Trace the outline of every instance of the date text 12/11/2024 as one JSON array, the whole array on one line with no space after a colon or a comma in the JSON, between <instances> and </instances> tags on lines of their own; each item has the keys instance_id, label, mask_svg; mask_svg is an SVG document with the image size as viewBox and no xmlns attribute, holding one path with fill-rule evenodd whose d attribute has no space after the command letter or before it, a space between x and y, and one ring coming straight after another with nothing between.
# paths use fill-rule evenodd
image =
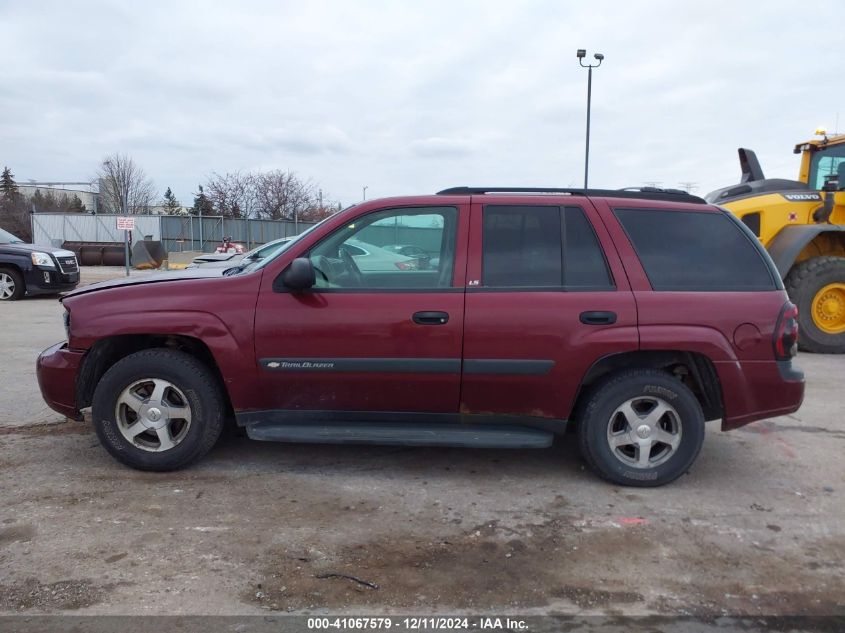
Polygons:
<instances>
[{"instance_id":1,"label":"date text 12/11/2024","mask_svg":"<svg viewBox=\"0 0 845 633\"><path fill-rule=\"evenodd\" d=\"M523 631L527 630L527 621L516 618L484 617L477 618L461 617L446 617L428 616L392 618L388 616L368 617L308 617L307 626L309 630L388 630L392 629L410 631L424 630L437 631L500 630Z\"/></svg>"}]
</instances>

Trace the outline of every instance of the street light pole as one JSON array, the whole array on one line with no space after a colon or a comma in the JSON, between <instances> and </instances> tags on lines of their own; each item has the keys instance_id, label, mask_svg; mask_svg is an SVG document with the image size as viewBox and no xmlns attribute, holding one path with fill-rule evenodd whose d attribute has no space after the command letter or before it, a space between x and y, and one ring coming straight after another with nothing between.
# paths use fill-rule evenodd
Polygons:
<instances>
[{"instance_id":1,"label":"street light pole","mask_svg":"<svg viewBox=\"0 0 845 633\"><path fill-rule=\"evenodd\" d=\"M584 172L584 190L588 188L589 159L590 139L591 109L591 94L592 72L593 68L597 68L601 65L604 55L600 53L595 53L594 58L599 62L595 64L584 64L584 60L586 53L586 49L578 49L576 54L581 66L588 68L587 106L586 125L585 163Z\"/></svg>"},{"instance_id":2,"label":"street light pole","mask_svg":"<svg viewBox=\"0 0 845 633\"><path fill-rule=\"evenodd\" d=\"M363 186L362 194L362 198L365 202L366 198L366 192L368 188L368 186Z\"/></svg>"}]
</instances>

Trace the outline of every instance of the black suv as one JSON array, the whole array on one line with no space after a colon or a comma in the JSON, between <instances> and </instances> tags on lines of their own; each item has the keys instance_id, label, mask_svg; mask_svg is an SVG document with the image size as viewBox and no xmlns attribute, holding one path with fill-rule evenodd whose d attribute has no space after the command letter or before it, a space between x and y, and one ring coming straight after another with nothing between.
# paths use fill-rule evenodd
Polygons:
<instances>
[{"instance_id":1,"label":"black suv","mask_svg":"<svg viewBox=\"0 0 845 633\"><path fill-rule=\"evenodd\" d=\"M0 301L17 300L25 295L54 294L75 288L79 282L79 268L75 253L66 250L27 244L9 232L0 229Z\"/></svg>"}]
</instances>

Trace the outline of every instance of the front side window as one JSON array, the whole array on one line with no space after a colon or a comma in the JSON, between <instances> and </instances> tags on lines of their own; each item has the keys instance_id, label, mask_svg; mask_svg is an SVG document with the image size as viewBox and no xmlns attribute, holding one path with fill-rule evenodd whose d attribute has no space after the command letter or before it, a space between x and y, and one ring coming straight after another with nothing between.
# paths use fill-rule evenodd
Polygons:
<instances>
[{"instance_id":1,"label":"front side window","mask_svg":"<svg viewBox=\"0 0 845 633\"><path fill-rule=\"evenodd\" d=\"M483 286L498 288L563 288L575 290L609 289L613 287L601 247L582 209L577 207L489 205L484 208L482 244L483 255L482 268Z\"/></svg>"},{"instance_id":2,"label":"front side window","mask_svg":"<svg viewBox=\"0 0 845 633\"><path fill-rule=\"evenodd\" d=\"M699 212L672 210L615 209L615 213L633 245L654 290L677 291L719 291L772 290L776 288L770 269L759 250L760 246L743 231L738 224L724 213Z\"/></svg>"},{"instance_id":3,"label":"front side window","mask_svg":"<svg viewBox=\"0 0 845 633\"><path fill-rule=\"evenodd\" d=\"M327 237L310 251L309 256L316 273L315 289L430 289L451 287L458 213L455 207L424 207L386 210L363 216Z\"/></svg>"}]
</instances>

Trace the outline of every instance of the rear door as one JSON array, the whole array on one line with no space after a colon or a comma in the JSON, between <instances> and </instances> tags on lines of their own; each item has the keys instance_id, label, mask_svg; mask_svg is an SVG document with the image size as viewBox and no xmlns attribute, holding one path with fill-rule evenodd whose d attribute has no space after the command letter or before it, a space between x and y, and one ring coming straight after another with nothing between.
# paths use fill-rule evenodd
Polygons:
<instances>
[{"instance_id":1,"label":"rear door","mask_svg":"<svg viewBox=\"0 0 845 633\"><path fill-rule=\"evenodd\" d=\"M473 198L467 283L461 410L465 413L486 413L566 419L583 376L594 362L605 355L638 349L637 317L634 299L612 242L593 206L584 198L536 197L527 201L524 197L487 196Z\"/></svg>"}]
</instances>

